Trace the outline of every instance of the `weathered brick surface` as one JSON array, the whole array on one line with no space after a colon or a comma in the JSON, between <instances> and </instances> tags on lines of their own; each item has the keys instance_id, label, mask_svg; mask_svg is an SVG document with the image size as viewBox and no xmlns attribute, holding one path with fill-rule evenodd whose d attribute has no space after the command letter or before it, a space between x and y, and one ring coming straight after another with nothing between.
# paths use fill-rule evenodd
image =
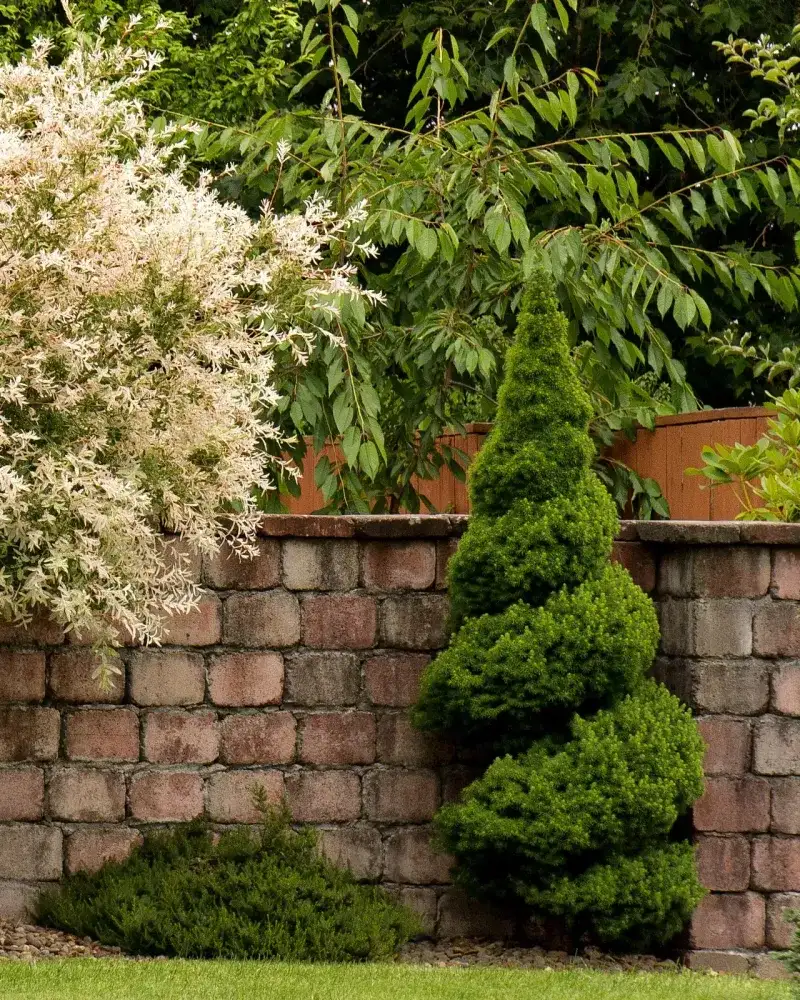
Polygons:
<instances>
[{"instance_id":1,"label":"weathered brick surface","mask_svg":"<svg viewBox=\"0 0 800 1000\"><path fill-rule=\"evenodd\" d=\"M12 767L0 769L0 821L33 821L42 820L44 813L44 773L41 769L33 767Z\"/></svg>"},{"instance_id":2,"label":"weathered brick surface","mask_svg":"<svg viewBox=\"0 0 800 1000\"><path fill-rule=\"evenodd\" d=\"M772 557L772 571L771 588L774 595L779 599L800 600L800 548L796 547L780 548L775 550Z\"/></svg>"},{"instance_id":3,"label":"weathered brick surface","mask_svg":"<svg viewBox=\"0 0 800 1000\"><path fill-rule=\"evenodd\" d=\"M703 899L694 914L691 927L692 947L703 949L759 949L765 944L766 905L764 897L755 893L748 892L739 894L710 894Z\"/></svg>"},{"instance_id":4,"label":"weathered brick surface","mask_svg":"<svg viewBox=\"0 0 800 1000\"><path fill-rule=\"evenodd\" d=\"M129 793L130 813L133 819L145 822L186 822L202 815L204 807L203 788L203 781L199 773L175 771L154 771L136 774L131 780Z\"/></svg>"},{"instance_id":5,"label":"weathered brick surface","mask_svg":"<svg viewBox=\"0 0 800 1000\"><path fill-rule=\"evenodd\" d=\"M381 641L383 645L402 649L433 650L442 648L446 643L446 624L448 609L446 597L434 594L421 594L386 598L381 607Z\"/></svg>"},{"instance_id":6,"label":"weathered brick surface","mask_svg":"<svg viewBox=\"0 0 800 1000\"><path fill-rule=\"evenodd\" d=\"M362 585L368 588L383 591L406 590L427 590L434 585L436 577L436 550L434 542L422 541L385 543L375 542L365 544L362 559Z\"/></svg>"},{"instance_id":7,"label":"weathered brick surface","mask_svg":"<svg viewBox=\"0 0 800 1000\"><path fill-rule=\"evenodd\" d=\"M51 880L60 878L62 871L62 831L55 827L44 827L31 824L4 826L0 838L0 879L6 879L26 881Z\"/></svg>"},{"instance_id":8,"label":"weathered brick surface","mask_svg":"<svg viewBox=\"0 0 800 1000\"><path fill-rule=\"evenodd\" d=\"M134 710L126 708L110 708L106 709L83 709L67 713L65 717L65 750L67 758L72 760L101 761L137 761L139 757L139 716Z\"/></svg>"},{"instance_id":9,"label":"weathered brick surface","mask_svg":"<svg viewBox=\"0 0 800 1000\"><path fill-rule=\"evenodd\" d=\"M103 688L95 675L100 663L99 657L88 648L78 647L54 653L51 658L49 682L50 694L54 700L72 703L117 703L123 701L125 685L124 676L113 676L111 688ZM122 663L116 664L122 669Z\"/></svg>"},{"instance_id":10,"label":"weathered brick surface","mask_svg":"<svg viewBox=\"0 0 800 1000\"><path fill-rule=\"evenodd\" d=\"M361 783L358 775L346 770L306 771L287 775L286 786L289 805L293 818L296 822L325 823L354 821L359 818L361 811Z\"/></svg>"},{"instance_id":11,"label":"weathered brick surface","mask_svg":"<svg viewBox=\"0 0 800 1000\"><path fill-rule=\"evenodd\" d=\"M288 764L294 759L296 738L296 720L290 712L273 712L266 714L229 715L222 724L222 740L221 759L224 763L232 765L272 764Z\"/></svg>"},{"instance_id":12,"label":"weathered brick surface","mask_svg":"<svg viewBox=\"0 0 800 1000\"><path fill-rule=\"evenodd\" d=\"M381 877L383 865L382 858L383 850L380 834L375 828L366 826L325 829L321 835L321 847L326 856L336 864L351 871L356 878L363 880L375 880Z\"/></svg>"},{"instance_id":13,"label":"weathered brick surface","mask_svg":"<svg viewBox=\"0 0 800 1000\"><path fill-rule=\"evenodd\" d=\"M424 733L413 726L407 714L391 713L383 716L379 721L377 741L377 759L382 763L429 767L447 763L453 758L454 748L432 734Z\"/></svg>"},{"instance_id":14,"label":"weathered brick surface","mask_svg":"<svg viewBox=\"0 0 800 1000\"><path fill-rule=\"evenodd\" d=\"M436 573L435 586L437 590L446 590L448 585L448 568L449 562L457 549L458 543L458 539L447 539L436 542Z\"/></svg>"},{"instance_id":15,"label":"weathered brick surface","mask_svg":"<svg viewBox=\"0 0 800 1000\"><path fill-rule=\"evenodd\" d=\"M300 758L304 763L325 765L360 764L372 764L376 759L376 726L374 714L363 712L353 712L348 714L334 713L313 714L306 716L302 724Z\"/></svg>"},{"instance_id":16,"label":"weathered brick surface","mask_svg":"<svg viewBox=\"0 0 800 1000\"><path fill-rule=\"evenodd\" d=\"M698 725L706 746L704 761L704 770L707 775L743 776L748 772L750 763L751 725L750 721L711 716L699 720Z\"/></svg>"},{"instance_id":17,"label":"weathered brick surface","mask_svg":"<svg viewBox=\"0 0 800 1000\"><path fill-rule=\"evenodd\" d=\"M428 827L415 827L398 831L391 835L387 841L384 878L391 882L426 885L431 884L447 884L451 881L450 874L453 859L447 855L435 850L431 844L432 832Z\"/></svg>"},{"instance_id":18,"label":"weathered brick surface","mask_svg":"<svg viewBox=\"0 0 800 1000\"><path fill-rule=\"evenodd\" d=\"M209 691L211 699L216 705L235 707L260 706L278 704L282 699L284 678L284 662L279 653L251 653L226 654L212 659L209 668Z\"/></svg>"},{"instance_id":19,"label":"weathered brick surface","mask_svg":"<svg viewBox=\"0 0 800 1000\"><path fill-rule=\"evenodd\" d=\"M800 778L794 777L776 778L771 781L772 791L772 823L770 828L772 832L787 834L800 835Z\"/></svg>"},{"instance_id":20,"label":"weathered brick surface","mask_svg":"<svg viewBox=\"0 0 800 1000\"><path fill-rule=\"evenodd\" d=\"M438 903L437 893L435 889L416 886L411 887L393 887L389 889L392 896L402 905L406 906L419 917L422 933L429 936L434 936L436 932Z\"/></svg>"},{"instance_id":21,"label":"weathered brick surface","mask_svg":"<svg viewBox=\"0 0 800 1000\"><path fill-rule=\"evenodd\" d=\"M167 621L164 631L164 643L170 645L193 646L199 647L212 645L220 641L222 630L222 607L219 597L215 594L207 592L202 595L196 608L184 614L174 614Z\"/></svg>"},{"instance_id":22,"label":"weathered brick surface","mask_svg":"<svg viewBox=\"0 0 800 1000\"><path fill-rule=\"evenodd\" d=\"M359 575L359 557L358 546L351 542L332 540L304 540L296 539L283 542L283 582L288 589L298 591L347 591L357 587Z\"/></svg>"},{"instance_id":23,"label":"weathered brick surface","mask_svg":"<svg viewBox=\"0 0 800 1000\"><path fill-rule=\"evenodd\" d=\"M266 590L280 585L281 569L281 548L279 542L271 539L258 539L257 544L258 554L252 558L242 558L227 545L223 546L219 553L214 557L205 559L203 567L203 579L208 586L220 590Z\"/></svg>"},{"instance_id":24,"label":"weathered brick surface","mask_svg":"<svg viewBox=\"0 0 800 1000\"><path fill-rule=\"evenodd\" d=\"M691 652L698 656L723 656L728 655L736 657L749 656L753 650L753 603L745 600L725 600L699 600L694 606L694 620Z\"/></svg>"},{"instance_id":25,"label":"weathered brick surface","mask_svg":"<svg viewBox=\"0 0 800 1000\"><path fill-rule=\"evenodd\" d=\"M67 821L84 822L113 822L122 820L125 815L125 781L123 775L115 771L81 767L59 769L51 775L47 791L48 809L53 818Z\"/></svg>"},{"instance_id":26,"label":"weathered brick surface","mask_svg":"<svg viewBox=\"0 0 800 1000\"><path fill-rule=\"evenodd\" d=\"M346 706L355 704L359 698L360 686L360 672L358 660L354 654L329 652L304 652L290 654L286 660L286 700L291 703L306 706Z\"/></svg>"},{"instance_id":27,"label":"weathered brick surface","mask_svg":"<svg viewBox=\"0 0 800 1000\"><path fill-rule=\"evenodd\" d=\"M768 897L766 916L766 943L768 947L783 950L789 948L792 943L795 931L794 926L784 918L785 910L800 910L800 893L777 893Z\"/></svg>"},{"instance_id":28,"label":"weathered brick surface","mask_svg":"<svg viewBox=\"0 0 800 1000\"><path fill-rule=\"evenodd\" d=\"M207 810L210 821L222 823L257 823L262 818L257 806L255 797L257 789L262 789L268 805L277 806L282 802L284 791L284 778L282 772L271 770L243 770L222 772L209 777L207 784Z\"/></svg>"},{"instance_id":29,"label":"weathered brick surface","mask_svg":"<svg viewBox=\"0 0 800 1000\"><path fill-rule=\"evenodd\" d=\"M771 706L772 710L784 715L800 716L800 665L794 663L777 667L772 676L772 691Z\"/></svg>"},{"instance_id":30,"label":"weathered brick surface","mask_svg":"<svg viewBox=\"0 0 800 1000\"><path fill-rule=\"evenodd\" d=\"M364 665L364 674L367 693L373 704L381 706L398 707L409 707L417 701L421 676L430 659L430 655L409 653L405 654L388 653L369 658Z\"/></svg>"},{"instance_id":31,"label":"weathered brick surface","mask_svg":"<svg viewBox=\"0 0 800 1000\"><path fill-rule=\"evenodd\" d=\"M150 707L163 706L184 706L200 704L203 700L205 692L205 669L202 656L196 653L187 653L176 651L156 651L146 650L132 654L129 667L131 700L138 705Z\"/></svg>"},{"instance_id":32,"label":"weathered brick surface","mask_svg":"<svg viewBox=\"0 0 800 1000\"><path fill-rule=\"evenodd\" d=\"M721 549L708 547L695 550L692 562L692 592L695 596L718 598L759 597L766 594L770 586L771 568L770 550L764 547L748 546L729 546Z\"/></svg>"},{"instance_id":33,"label":"weathered brick surface","mask_svg":"<svg viewBox=\"0 0 800 1000\"><path fill-rule=\"evenodd\" d=\"M758 715L767 709L770 689L769 674L766 663L758 660L728 661L697 661L687 666L692 670L692 694L690 699L695 710L702 714Z\"/></svg>"},{"instance_id":34,"label":"weathered brick surface","mask_svg":"<svg viewBox=\"0 0 800 1000\"><path fill-rule=\"evenodd\" d=\"M652 551L646 546L639 542L618 541L613 545L612 560L624 566L638 585L648 593L653 591L656 586L657 565Z\"/></svg>"},{"instance_id":35,"label":"weathered brick surface","mask_svg":"<svg viewBox=\"0 0 800 1000\"><path fill-rule=\"evenodd\" d=\"M753 842L752 857L752 888L763 891L773 892L800 891L800 838L757 837Z\"/></svg>"},{"instance_id":36,"label":"weathered brick surface","mask_svg":"<svg viewBox=\"0 0 800 1000\"><path fill-rule=\"evenodd\" d=\"M95 872L107 862L118 862L124 860L135 846L142 842L142 836L136 829L118 826L105 828L80 828L68 834L65 847L65 870L70 873L80 871Z\"/></svg>"},{"instance_id":37,"label":"weathered brick surface","mask_svg":"<svg viewBox=\"0 0 800 1000\"><path fill-rule=\"evenodd\" d=\"M469 898L462 890L454 889L445 892L439 900L438 917L438 936L445 939L464 937L486 936L498 939L507 939L513 936L515 929L514 922L502 910Z\"/></svg>"},{"instance_id":38,"label":"weathered brick surface","mask_svg":"<svg viewBox=\"0 0 800 1000\"><path fill-rule=\"evenodd\" d=\"M0 650L0 703L19 702L39 702L44 699L46 690L45 663L45 653L37 651L7 650Z\"/></svg>"},{"instance_id":39,"label":"weathered brick surface","mask_svg":"<svg viewBox=\"0 0 800 1000\"><path fill-rule=\"evenodd\" d=\"M60 716L56 710L49 708L0 708L0 761L40 761L53 759L58 755L60 724Z\"/></svg>"},{"instance_id":40,"label":"weathered brick surface","mask_svg":"<svg viewBox=\"0 0 800 1000\"><path fill-rule=\"evenodd\" d=\"M62 644L65 638L63 629L45 614L35 614L30 622L23 626L16 626L0 621L0 644L5 645L34 646L54 646Z\"/></svg>"},{"instance_id":41,"label":"weathered brick surface","mask_svg":"<svg viewBox=\"0 0 800 1000\"><path fill-rule=\"evenodd\" d=\"M755 655L769 657L791 657L800 655L800 605L786 601L759 602L756 609L753 622L754 648Z\"/></svg>"},{"instance_id":42,"label":"weathered brick surface","mask_svg":"<svg viewBox=\"0 0 800 1000\"><path fill-rule=\"evenodd\" d=\"M687 967L693 971L700 972L710 972L728 975L747 976L751 969L752 958L749 954L740 952L720 951L695 951L687 953L686 960Z\"/></svg>"},{"instance_id":43,"label":"weathered brick surface","mask_svg":"<svg viewBox=\"0 0 800 1000\"><path fill-rule=\"evenodd\" d=\"M697 838L696 845L698 873L703 886L710 890L725 892L742 892L748 889L750 884L750 842L743 836L724 837L714 836L702 836Z\"/></svg>"},{"instance_id":44,"label":"weathered brick surface","mask_svg":"<svg viewBox=\"0 0 800 1000\"><path fill-rule=\"evenodd\" d=\"M226 644L250 647L283 648L294 646L300 641L300 608L296 597L284 589L263 592L234 594L226 599L224 609L224 640Z\"/></svg>"},{"instance_id":45,"label":"weathered brick surface","mask_svg":"<svg viewBox=\"0 0 800 1000\"><path fill-rule=\"evenodd\" d=\"M765 779L751 777L739 778L711 777L706 780L705 793L695 804L693 812L695 829L699 831L728 832L761 832L769 829L770 817L770 785Z\"/></svg>"},{"instance_id":46,"label":"weathered brick surface","mask_svg":"<svg viewBox=\"0 0 800 1000\"><path fill-rule=\"evenodd\" d=\"M11 881L0 881L0 912L5 920L15 924L20 923L31 924L35 918L37 905L40 894L40 887L30 883ZM53 887L48 885L47 889Z\"/></svg>"},{"instance_id":47,"label":"weathered brick surface","mask_svg":"<svg viewBox=\"0 0 800 1000\"><path fill-rule=\"evenodd\" d=\"M371 772L365 779L364 797L366 813L369 819L381 822L408 823L426 822L432 819L439 804L439 787L437 775L433 771L421 770L388 769Z\"/></svg>"},{"instance_id":48,"label":"weathered brick surface","mask_svg":"<svg viewBox=\"0 0 800 1000\"><path fill-rule=\"evenodd\" d=\"M754 735L754 770L756 774L773 775L789 775L800 774L800 719L767 716L756 723Z\"/></svg>"},{"instance_id":49,"label":"weathered brick surface","mask_svg":"<svg viewBox=\"0 0 800 1000\"><path fill-rule=\"evenodd\" d=\"M218 758L220 737L216 713L211 711L158 711L148 713L144 723L144 744L145 758L151 762L163 764L210 764Z\"/></svg>"},{"instance_id":50,"label":"weathered brick surface","mask_svg":"<svg viewBox=\"0 0 800 1000\"><path fill-rule=\"evenodd\" d=\"M302 608L304 644L310 647L326 649L370 649L376 642L377 610L374 598L357 595L324 595L305 598Z\"/></svg>"}]
</instances>

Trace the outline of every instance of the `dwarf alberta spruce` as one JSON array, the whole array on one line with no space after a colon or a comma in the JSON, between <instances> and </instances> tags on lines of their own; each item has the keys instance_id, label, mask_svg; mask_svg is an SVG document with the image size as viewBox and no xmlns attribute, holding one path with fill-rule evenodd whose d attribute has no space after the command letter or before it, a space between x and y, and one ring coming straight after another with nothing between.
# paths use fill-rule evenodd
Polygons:
<instances>
[{"instance_id":1,"label":"dwarf alberta spruce","mask_svg":"<svg viewBox=\"0 0 800 1000\"><path fill-rule=\"evenodd\" d=\"M140 105L126 96L158 59L82 37L59 65L50 65L44 40L19 65L0 64L0 501L0 617L22 623L35 611L45 609L67 628L113 646L121 632L140 642L159 638L163 613L189 610L198 596L187 561L162 540L165 530L204 553L214 553L224 541L244 555L253 549L260 493L271 488L283 438L271 421L278 398L272 383L277 354L283 366L302 364L319 336L331 336L342 301L363 295L353 281L355 255L372 251L347 235L365 214L361 205L341 219L319 198L309 201L304 215L276 216L267 203L256 221L214 194L209 176L189 185L173 134L151 130ZM323 258L334 241L338 263L326 267Z\"/></svg>"},{"instance_id":2,"label":"dwarf alberta spruce","mask_svg":"<svg viewBox=\"0 0 800 1000\"><path fill-rule=\"evenodd\" d=\"M675 823L702 792L702 741L689 711L662 686L646 678L657 649L659 631L653 604L622 567L609 563L617 521L613 503L591 470L590 405L569 358L566 325L544 271L537 271L528 288L499 401L498 420L471 473L472 520L450 567L450 588L454 633L449 647L427 668L415 717L423 728L438 729L499 754L484 775L436 817L441 843L457 858L456 877L473 894L512 903L535 915L562 918L571 931L613 946L650 948L677 935L702 896L691 845L675 837Z\"/></svg>"}]
</instances>

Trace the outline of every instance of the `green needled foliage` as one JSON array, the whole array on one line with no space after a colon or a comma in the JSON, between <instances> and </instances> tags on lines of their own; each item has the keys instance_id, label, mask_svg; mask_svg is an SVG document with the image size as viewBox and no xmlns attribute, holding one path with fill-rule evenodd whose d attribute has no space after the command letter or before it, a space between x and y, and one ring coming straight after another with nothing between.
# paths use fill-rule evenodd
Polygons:
<instances>
[{"instance_id":1,"label":"green needled foliage","mask_svg":"<svg viewBox=\"0 0 800 1000\"><path fill-rule=\"evenodd\" d=\"M450 646L426 669L416 723L492 749L497 756L484 775L436 817L442 844L457 858L456 878L474 894L516 903L539 915L560 917L573 932L613 946L646 948L665 943L679 932L702 896L691 845L675 838L674 826L702 791L702 741L689 711L662 686L647 678L659 642L654 605L623 568L609 563L617 521L612 502L591 470L590 406L569 358L566 324L543 268L535 272L523 304L515 343L509 352L495 430L475 463L471 479L473 520L451 564L450 587L455 632Z\"/></svg>"}]
</instances>

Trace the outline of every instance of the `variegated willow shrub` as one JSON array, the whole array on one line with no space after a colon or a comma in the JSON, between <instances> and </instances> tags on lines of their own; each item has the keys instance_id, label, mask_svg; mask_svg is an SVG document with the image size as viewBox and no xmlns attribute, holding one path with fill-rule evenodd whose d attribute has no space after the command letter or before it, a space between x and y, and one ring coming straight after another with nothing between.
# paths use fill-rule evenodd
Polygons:
<instances>
[{"instance_id":1,"label":"variegated willow shrub","mask_svg":"<svg viewBox=\"0 0 800 1000\"><path fill-rule=\"evenodd\" d=\"M207 176L189 184L173 135L151 131L140 105L129 97L133 85L151 68L154 58L84 38L59 65L51 65L44 40L20 63L0 68L0 617L20 624L42 609L66 628L90 636L99 648L111 648L122 633L138 641L158 640L165 613L188 610L198 597L185 559L163 539L164 531L208 554L225 542L245 556L252 551L258 516L258 495L273 485L267 453L280 454L281 437L270 418L278 401L272 378L277 358L302 364L318 337L330 336L343 300L363 296L353 280L356 257L373 251L353 234L365 212L361 205L339 219L326 202L312 198L303 214L276 216L267 204L256 221L217 197ZM324 264L330 249L335 265Z\"/></svg>"}]
</instances>

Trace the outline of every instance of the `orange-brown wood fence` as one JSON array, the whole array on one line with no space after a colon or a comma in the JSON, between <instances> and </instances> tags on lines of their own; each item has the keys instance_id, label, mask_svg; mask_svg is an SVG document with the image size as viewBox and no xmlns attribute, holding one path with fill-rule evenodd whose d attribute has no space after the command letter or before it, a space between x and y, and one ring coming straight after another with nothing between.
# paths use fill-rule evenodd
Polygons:
<instances>
[{"instance_id":1,"label":"orange-brown wood fence","mask_svg":"<svg viewBox=\"0 0 800 1000\"><path fill-rule=\"evenodd\" d=\"M719 443L730 445L738 442L747 445L755 443L766 429L769 412L760 408L730 408L697 412L657 418L655 431L640 430L634 443L622 437L610 451L610 457L623 462L641 475L657 481L669 503L672 518L683 520L725 520L734 518L741 509L731 487L707 488L705 478L686 476L685 469L702 465L702 447ZM441 512L469 513L469 505L466 485L444 468L436 481L415 481L416 488ZM297 514L310 514L324 506L322 494L314 484L315 454L309 453L304 461L301 496L288 502L290 511ZM470 458L477 454L491 428L490 423L467 424L465 435L449 434L444 436L443 442L466 453ZM334 458L335 446L325 448L329 458Z\"/></svg>"}]
</instances>

